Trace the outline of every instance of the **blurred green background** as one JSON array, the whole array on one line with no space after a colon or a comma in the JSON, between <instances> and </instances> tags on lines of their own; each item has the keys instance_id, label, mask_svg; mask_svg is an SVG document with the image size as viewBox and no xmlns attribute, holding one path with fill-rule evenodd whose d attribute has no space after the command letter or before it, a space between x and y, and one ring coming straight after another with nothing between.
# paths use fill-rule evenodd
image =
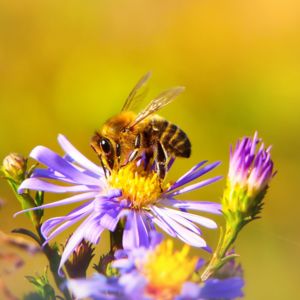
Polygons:
<instances>
[{"instance_id":1,"label":"blurred green background","mask_svg":"<svg viewBox=\"0 0 300 300\"><path fill-rule=\"evenodd\" d=\"M56 141L57 133L64 133L87 157L98 162L88 144L93 131L112 115L118 112L131 88L146 71L153 70L150 97L164 89L176 85L186 85L186 92L160 113L168 119L177 124L188 133L193 145L193 153L190 160L177 160L172 176L176 177L201 159L222 160L223 164L213 173L226 175L229 147L239 136L252 135L256 129L266 142L273 145L272 153L278 173L272 183L266 199L262 219L249 225L241 234L236 249L245 270L246 285L245 289L246 299L296 299L300 294L299 281L300 269L300 204L297 194L299 187L300 109L300 2L295 0L211 1L146 0L122 1L68 1L0 0L0 110L1 116L0 137L1 141L0 158L13 151L27 155L34 146L41 144L60 152ZM5 203L0 212L0 228L8 233L13 227L30 226L27 216L11 217L20 208L3 179L0 183L1 199ZM17 273L6 278L6 282L17 296L32 288L22 276L42 272L45 258L26 256L27 264ZM224 185L223 181L191 195L192 199L219 200ZM217 232L206 232L212 246L216 244ZM56 209L45 212L47 217L58 214ZM59 213L66 213L70 208L63 208ZM47 201L58 198L47 197Z\"/></svg>"}]
</instances>

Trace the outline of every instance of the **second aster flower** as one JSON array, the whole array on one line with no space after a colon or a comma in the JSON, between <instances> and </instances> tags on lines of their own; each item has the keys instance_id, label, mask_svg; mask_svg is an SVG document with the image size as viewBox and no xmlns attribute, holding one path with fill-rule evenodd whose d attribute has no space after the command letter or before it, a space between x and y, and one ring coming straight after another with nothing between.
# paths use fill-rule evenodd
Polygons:
<instances>
[{"instance_id":1,"label":"second aster flower","mask_svg":"<svg viewBox=\"0 0 300 300\"><path fill-rule=\"evenodd\" d=\"M196 257L190 257L189 253L190 247L185 244L180 250L175 248L172 240L162 240L162 236L153 232L150 247L148 248L141 247L127 251L122 250L116 252L117 259L112 264L119 272L119 277L109 278L100 275L87 279L73 280L69 280L67 284L72 293L79 299L85 299L89 297L95 300L107 299L107 294L112 299L143 300L148 300L152 299L161 300L189 300L228 299L234 299L243 295L242 289L244 282L242 278L237 276L224 279L211 279L204 283L197 282L193 276L203 264L203 260Z\"/></svg>"},{"instance_id":2,"label":"second aster flower","mask_svg":"<svg viewBox=\"0 0 300 300\"><path fill-rule=\"evenodd\" d=\"M230 154L230 163L227 181L227 186L222 201L224 215L230 219L236 218L241 219L246 223L256 218L262 207L263 203L263 199L268 188L269 183L276 172L273 171L273 163L270 152L272 147L265 148L264 144L258 137L257 133L255 133L253 138L245 137L240 141L238 141L234 150Z\"/></svg>"},{"instance_id":3,"label":"second aster flower","mask_svg":"<svg viewBox=\"0 0 300 300\"><path fill-rule=\"evenodd\" d=\"M114 232L119 222L126 216L123 237L123 248L128 249L142 246L149 247L149 232L154 229L156 225L172 236L180 239L190 245L197 247L207 247L206 241L201 237L201 231L195 223L208 228L217 228L216 223L209 218L190 213L186 210L193 210L219 214L221 208L218 203L198 201L188 201L177 200L175 196L198 189L218 180L219 176L188 185L192 181L197 179L217 166L218 162L204 166L205 161L198 164L190 170L174 183L161 186L161 182L155 172L145 173L140 164L132 163L127 165L106 178L102 168L94 164L79 152L64 136L60 135L58 139L60 145L65 152L65 157L60 156L46 147L38 146L32 150L30 157L45 165L48 169L35 169L31 177L25 180L18 189L21 194L26 189L56 193L73 193L74 195L32 209L43 209L81 202L78 207L65 216L60 216L49 219L42 224L41 231L47 243L67 228L80 221L82 222L73 233L66 245L60 263L60 269L68 258L83 239L96 245L99 241L102 233L105 229ZM25 212L31 209L21 211Z\"/></svg>"}]
</instances>

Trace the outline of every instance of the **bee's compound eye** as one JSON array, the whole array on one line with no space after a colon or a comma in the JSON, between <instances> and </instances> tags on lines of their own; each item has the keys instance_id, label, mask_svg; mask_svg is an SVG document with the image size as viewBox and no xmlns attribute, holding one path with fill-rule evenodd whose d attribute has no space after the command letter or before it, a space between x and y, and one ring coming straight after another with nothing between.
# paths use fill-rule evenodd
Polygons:
<instances>
[{"instance_id":1,"label":"bee's compound eye","mask_svg":"<svg viewBox=\"0 0 300 300\"><path fill-rule=\"evenodd\" d=\"M100 144L102 149L105 153L109 153L111 150L111 144L109 140L105 138L103 138L102 140L101 138Z\"/></svg>"}]
</instances>

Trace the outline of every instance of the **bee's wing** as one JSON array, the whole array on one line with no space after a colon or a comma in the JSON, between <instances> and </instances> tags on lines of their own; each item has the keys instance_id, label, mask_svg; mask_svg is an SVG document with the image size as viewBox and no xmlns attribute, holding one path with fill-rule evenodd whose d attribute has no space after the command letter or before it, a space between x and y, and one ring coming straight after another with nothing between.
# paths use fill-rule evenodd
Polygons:
<instances>
[{"instance_id":1,"label":"bee's wing","mask_svg":"<svg viewBox=\"0 0 300 300\"><path fill-rule=\"evenodd\" d=\"M133 123L129 124L129 128L133 127L134 126L143 120L150 115L156 112L168 104L176 98L179 94L183 92L185 88L180 86L178 87L174 87L161 93L148 104L146 108L139 113Z\"/></svg>"},{"instance_id":2,"label":"bee's wing","mask_svg":"<svg viewBox=\"0 0 300 300\"><path fill-rule=\"evenodd\" d=\"M151 72L147 72L138 82L128 96L123 106L122 111L125 111L134 110L136 104L144 98L147 92L148 83L151 76Z\"/></svg>"}]
</instances>

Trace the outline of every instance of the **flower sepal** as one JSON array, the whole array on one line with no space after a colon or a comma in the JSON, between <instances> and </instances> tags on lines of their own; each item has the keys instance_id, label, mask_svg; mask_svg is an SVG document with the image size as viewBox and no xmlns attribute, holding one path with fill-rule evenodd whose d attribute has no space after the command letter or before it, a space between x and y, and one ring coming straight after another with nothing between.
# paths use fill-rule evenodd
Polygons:
<instances>
[{"instance_id":1,"label":"flower sepal","mask_svg":"<svg viewBox=\"0 0 300 300\"><path fill-rule=\"evenodd\" d=\"M92 244L84 240L82 240L82 241L74 250L71 256L66 262L65 266L68 274L70 278L77 278L86 277L86 273L88 268L91 261L94 256L94 248Z\"/></svg>"},{"instance_id":2,"label":"flower sepal","mask_svg":"<svg viewBox=\"0 0 300 300\"><path fill-rule=\"evenodd\" d=\"M110 252L106 254L101 256L99 261L98 264L94 264L93 267L98 273L103 275L107 277L113 277L117 276L119 272L118 271L113 265L113 263L115 259L115 255Z\"/></svg>"},{"instance_id":3,"label":"flower sepal","mask_svg":"<svg viewBox=\"0 0 300 300\"><path fill-rule=\"evenodd\" d=\"M246 188L243 188L237 185L234 190L230 187L225 190L223 195L222 202L222 211L227 223L234 227L238 226L239 230L245 225L251 221L259 218L259 214L262 209L263 205L263 200L267 192L268 186L266 186L257 193L254 194L249 192Z\"/></svg>"}]
</instances>

